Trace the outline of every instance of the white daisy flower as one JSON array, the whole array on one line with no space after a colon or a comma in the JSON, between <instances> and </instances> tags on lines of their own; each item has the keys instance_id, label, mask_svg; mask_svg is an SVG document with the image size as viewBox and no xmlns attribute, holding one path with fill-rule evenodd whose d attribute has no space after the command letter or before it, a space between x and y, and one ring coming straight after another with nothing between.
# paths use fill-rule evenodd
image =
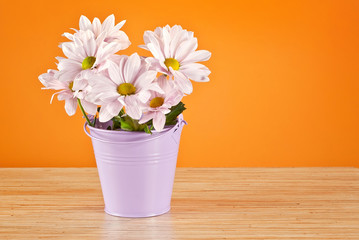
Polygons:
<instances>
[{"instance_id":1,"label":"white daisy flower","mask_svg":"<svg viewBox=\"0 0 359 240\"><path fill-rule=\"evenodd\" d=\"M140 119L142 112L141 107L143 103L147 102L151 95L150 90L159 92L163 92L161 88L154 82L157 72L149 69L146 67L147 63L136 53L129 56L122 56L117 63L111 62L109 65L108 72L109 78L104 75L94 75L88 79L92 89L91 98L93 102L98 102L102 104L99 116L100 122L104 122L109 121L112 117L117 116L123 107L125 106L126 114L135 119Z\"/></svg>"},{"instance_id":2,"label":"white daisy flower","mask_svg":"<svg viewBox=\"0 0 359 240\"><path fill-rule=\"evenodd\" d=\"M162 131L165 125L166 119L166 114L170 113L170 108L176 105L180 102L183 97L183 95L179 90L175 89L170 89L166 83L165 84L166 79L160 76L158 79L159 86L165 91L162 93L152 92L151 96L148 101L144 104L143 109L143 114L139 122L141 124L145 123L152 119L154 128L158 131Z\"/></svg>"},{"instance_id":3,"label":"white daisy flower","mask_svg":"<svg viewBox=\"0 0 359 240\"><path fill-rule=\"evenodd\" d=\"M197 39L193 36L193 32L182 29L182 27L178 25L171 27L168 25L162 28L160 27L156 28L154 32L150 31L146 31L144 34L144 39L145 45L140 46L140 47L150 51L156 60L149 58L148 61L150 61L156 70L164 74L169 76L170 80L173 80L173 84L181 91L186 94L189 94L194 90L189 79L199 82L205 82L209 81L208 75L210 74L210 70L203 65L196 62L207 61L211 56L211 52L204 50L196 50L198 46Z\"/></svg>"},{"instance_id":4,"label":"white daisy flower","mask_svg":"<svg viewBox=\"0 0 359 240\"><path fill-rule=\"evenodd\" d=\"M60 80L67 79L75 79L79 73L85 71L89 71L94 70L95 72L103 70L100 67L104 67L107 60L115 54L121 48L118 44L114 42L108 44L103 42L102 43L98 43L93 32L89 30L77 32L79 33L73 36L74 42L67 42L62 44L62 49L64 53L67 58L58 58L59 61L58 68L60 71L58 76Z\"/></svg>"},{"instance_id":5,"label":"white daisy flower","mask_svg":"<svg viewBox=\"0 0 359 240\"><path fill-rule=\"evenodd\" d=\"M75 115L78 103L78 99L80 99L82 105L85 111L90 114L95 115L97 110L97 105L90 102L85 98L87 93L85 89L80 88L83 81L82 79L70 80L72 79L60 80L56 77L60 72L56 70L48 70L48 72L40 75L39 78L40 82L45 86L43 89L61 90L61 91L54 93L51 98L50 103L52 103L53 98L56 94L59 101L65 100L65 109L66 113L70 116ZM76 86L77 90L74 89Z\"/></svg>"}]
</instances>

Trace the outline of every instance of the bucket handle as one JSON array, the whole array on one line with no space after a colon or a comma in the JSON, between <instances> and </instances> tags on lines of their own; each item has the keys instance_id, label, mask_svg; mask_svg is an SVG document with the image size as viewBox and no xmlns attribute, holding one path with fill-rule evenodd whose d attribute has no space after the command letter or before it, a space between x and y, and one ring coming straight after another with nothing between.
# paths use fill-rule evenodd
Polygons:
<instances>
[{"instance_id":1,"label":"bucket handle","mask_svg":"<svg viewBox=\"0 0 359 240\"><path fill-rule=\"evenodd\" d=\"M85 122L84 126L84 130L86 134L87 135L91 138L104 143L119 144L124 144L142 142L151 141L151 140L159 138L160 136L155 137L150 139L141 140L137 141L125 142L116 142L104 140L99 138L95 137L87 130L88 122ZM187 125L187 122L183 119L183 115L181 113L178 117L178 121L176 125L172 128L175 128L172 133L175 133L181 125ZM168 132L164 134L167 134L169 133L172 132L172 131L168 131Z\"/></svg>"}]
</instances>

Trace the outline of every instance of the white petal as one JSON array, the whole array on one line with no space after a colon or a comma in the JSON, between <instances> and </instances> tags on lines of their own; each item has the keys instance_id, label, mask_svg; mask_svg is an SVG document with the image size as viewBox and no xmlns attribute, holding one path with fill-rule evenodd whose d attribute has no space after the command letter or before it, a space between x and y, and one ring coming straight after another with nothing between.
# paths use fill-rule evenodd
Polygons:
<instances>
[{"instance_id":1,"label":"white petal","mask_svg":"<svg viewBox=\"0 0 359 240\"><path fill-rule=\"evenodd\" d=\"M167 114L171 112L171 110L167 108L168 109L162 109L161 111L163 114ZM174 106L173 104L172 106Z\"/></svg>"},{"instance_id":2,"label":"white petal","mask_svg":"<svg viewBox=\"0 0 359 240\"><path fill-rule=\"evenodd\" d=\"M166 28L163 28L163 46L164 50L163 48L165 58L169 58L171 57L170 54L170 34Z\"/></svg>"},{"instance_id":3,"label":"white petal","mask_svg":"<svg viewBox=\"0 0 359 240\"><path fill-rule=\"evenodd\" d=\"M68 90L63 90L58 92L57 92L53 94L52 95L50 100L50 104L52 104L52 103L54 96L58 94L58 98L59 96L59 95L67 91Z\"/></svg>"},{"instance_id":4,"label":"white petal","mask_svg":"<svg viewBox=\"0 0 359 240\"><path fill-rule=\"evenodd\" d=\"M166 95L165 99L165 103L167 103L171 106L167 106L170 107L177 105L182 99L183 97L183 94L179 91L175 89L173 90L169 93Z\"/></svg>"},{"instance_id":5,"label":"white petal","mask_svg":"<svg viewBox=\"0 0 359 240\"><path fill-rule=\"evenodd\" d=\"M138 45L138 47L146 50L149 50L147 46L145 45Z\"/></svg>"},{"instance_id":6,"label":"white petal","mask_svg":"<svg viewBox=\"0 0 359 240\"><path fill-rule=\"evenodd\" d=\"M162 75L157 78L156 82L161 89L163 90L166 95L173 90L174 86L173 85L173 80L168 80L166 76L164 75Z\"/></svg>"},{"instance_id":7,"label":"white petal","mask_svg":"<svg viewBox=\"0 0 359 240\"><path fill-rule=\"evenodd\" d=\"M181 43L185 40L185 36L184 35L181 31L174 34L174 37L172 37L172 40L170 44L170 54L171 58L174 58L175 56L176 51L178 47L180 44ZM173 34L171 31L171 35Z\"/></svg>"},{"instance_id":8,"label":"white petal","mask_svg":"<svg viewBox=\"0 0 359 240\"><path fill-rule=\"evenodd\" d=\"M95 39L94 38L90 38L84 46L85 50L87 54L87 56L95 56L96 54L97 48L97 44Z\"/></svg>"},{"instance_id":9,"label":"white petal","mask_svg":"<svg viewBox=\"0 0 359 240\"><path fill-rule=\"evenodd\" d=\"M63 36L67 38L72 41L73 41L73 34L71 34L66 32L61 36Z\"/></svg>"},{"instance_id":10,"label":"white petal","mask_svg":"<svg viewBox=\"0 0 359 240\"><path fill-rule=\"evenodd\" d=\"M120 95L117 99L123 106L126 106L125 99L125 97Z\"/></svg>"},{"instance_id":11,"label":"white petal","mask_svg":"<svg viewBox=\"0 0 359 240\"><path fill-rule=\"evenodd\" d=\"M73 97L73 96L72 92L71 92L67 90L65 90L55 93L59 95L57 97L59 101L65 100L68 99L72 99Z\"/></svg>"},{"instance_id":12,"label":"white petal","mask_svg":"<svg viewBox=\"0 0 359 240\"><path fill-rule=\"evenodd\" d=\"M68 57L69 59L73 59L81 63L86 56L83 55L83 53L76 51L75 45L71 42L67 42L62 44L62 48L63 52L67 58Z\"/></svg>"},{"instance_id":13,"label":"white petal","mask_svg":"<svg viewBox=\"0 0 359 240\"><path fill-rule=\"evenodd\" d=\"M80 71L82 70L82 64L79 62L75 60L69 59L63 58L65 59L60 59L58 64L58 68L60 71L65 69L69 70L73 70Z\"/></svg>"},{"instance_id":14,"label":"white petal","mask_svg":"<svg viewBox=\"0 0 359 240\"><path fill-rule=\"evenodd\" d=\"M58 75L58 79L61 81L69 83L73 81L80 72L81 70L80 71L76 69L63 69L65 70L61 70Z\"/></svg>"},{"instance_id":15,"label":"white petal","mask_svg":"<svg viewBox=\"0 0 359 240\"><path fill-rule=\"evenodd\" d=\"M211 55L211 53L209 51L205 50L200 50L192 52L181 62L181 64L188 63L193 62L191 63L197 62L206 61L210 59Z\"/></svg>"},{"instance_id":16,"label":"white petal","mask_svg":"<svg viewBox=\"0 0 359 240\"><path fill-rule=\"evenodd\" d=\"M155 34L156 35L160 38L162 35L162 29L164 28L160 27L157 27L154 32ZM149 32L153 33L150 31L149 31Z\"/></svg>"},{"instance_id":17,"label":"white petal","mask_svg":"<svg viewBox=\"0 0 359 240\"><path fill-rule=\"evenodd\" d=\"M98 47L101 46L101 43L102 45L107 35L107 32L99 32L99 33L96 39L96 43Z\"/></svg>"},{"instance_id":18,"label":"white petal","mask_svg":"<svg viewBox=\"0 0 359 240\"><path fill-rule=\"evenodd\" d=\"M112 55L119 51L121 47L119 43L113 42L110 43L106 45L102 45L98 48L96 56L96 62L100 63L108 58Z\"/></svg>"},{"instance_id":19,"label":"white petal","mask_svg":"<svg viewBox=\"0 0 359 240\"><path fill-rule=\"evenodd\" d=\"M128 59L128 56L124 55L122 55L122 59L120 61L118 65L119 67L119 71L121 79L121 83L124 83L125 82L124 71L125 65Z\"/></svg>"},{"instance_id":20,"label":"white petal","mask_svg":"<svg viewBox=\"0 0 359 240\"><path fill-rule=\"evenodd\" d=\"M134 86L135 84L136 89L140 90L144 89L145 91L155 79L157 74L157 72L155 71L150 70L150 71L145 72L139 76L138 77L136 80Z\"/></svg>"},{"instance_id":21,"label":"white petal","mask_svg":"<svg viewBox=\"0 0 359 240\"><path fill-rule=\"evenodd\" d=\"M158 93L163 94L165 93L164 89L162 89L157 83L153 83L147 88L150 90L154 91Z\"/></svg>"},{"instance_id":22,"label":"white petal","mask_svg":"<svg viewBox=\"0 0 359 240\"><path fill-rule=\"evenodd\" d=\"M194 32L190 31L187 32L188 36L188 40L189 39L194 37Z\"/></svg>"},{"instance_id":23,"label":"white petal","mask_svg":"<svg viewBox=\"0 0 359 240\"><path fill-rule=\"evenodd\" d=\"M74 80L72 88L72 90L77 91L84 90L88 85L88 81L85 79L77 79L75 80Z\"/></svg>"},{"instance_id":24,"label":"white petal","mask_svg":"<svg viewBox=\"0 0 359 240\"><path fill-rule=\"evenodd\" d=\"M164 65L164 61L160 62L158 59L151 57L147 57L145 60L146 63L150 65L149 70L153 70L163 73L168 74L168 68Z\"/></svg>"},{"instance_id":25,"label":"white petal","mask_svg":"<svg viewBox=\"0 0 359 240\"><path fill-rule=\"evenodd\" d=\"M152 119L153 119L154 115L155 117L155 112L149 112L147 113L142 115L141 119L139 120L139 124L142 124L147 122Z\"/></svg>"},{"instance_id":26,"label":"white petal","mask_svg":"<svg viewBox=\"0 0 359 240\"><path fill-rule=\"evenodd\" d=\"M107 31L112 30L110 29L114 27L115 19L114 14L112 14L106 18L102 25L102 29L103 31Z\"/></svg>"},{"instance_id":27,"label":"white petal","mask_svg":"<svg viewBox=\"0 0 359 240\"><path fill-rule=\"evenodd\" d=\"M198 45L197 42L197 38L193 38L182 42L177 49L175 53L175 59L179 61L180 62L182 62L184 58L185 58L192 52L196 50Z\"/></svg>"},{"instance_id":28,"label":"white petal","mask_svg":"<svg viewBox=\"0 0 359 240\"><path fill-rule=\"evenodd\" d=\"M100 99L101 101L106 102L110 102L116 99L120 96L116 89L113 89L103 88L98 90L98 93L96 97Z\"/></svg>"},{"instance_id":29,"label":"white petal","mask_svg":"<svg viewBox=\"0 0 359 240\"><path fill-rule=\"evenodd\" d=\"M76 98L72 98L70 99L66 99L65 102L65 109L66 113L70 116L74 115L76 113L77 105L77 100Z\"/></svg>"},{"instance_id":30,"label":"white petal","mask_svg":"<svg viewBox=\"0 0 359 240\"><path fill-rule=\"evenodd\" d=\"M159 76L156 80L156 81L161 88L164 89L167 87L167 81L168 81L166 76L163 74Z\"/></svg>"},{"instance_id":31,"label":"white petal","mask_svg":"<svg viewBox=\"0 0 359 240\"><path fill-rule=\"evenodd\" d=\"M86 31L85 30L91 29L91 25L92 26L90 21L86 16L82 15L81 15L79 23L80 30Z\"/></svg>"},{"instance_id":32,"label":"white petal","mask_svg":"<svg viewBox=\"0 0 359 240\"><path fill-rule=\"evenodd\" d=\"M112 119L112 117L116 116L114 115L112 115L112 114L108 112L106 105L102 105L99 113L99 121L102 122L106 122Z\"/></svg>"},{"instance_id":33,"label":"white petal","mask_svg":"<svg viewBox=\"0 0 359 240\"><path fill-rule=\"evenodd\" d=\"M72 30L76 32L76 33L79 32L78 30L74 28L69 28Z\"/></svg>"},{"instance_id":34,"label":"white petal","mask_svg":"<svg viewBox=\"0 0 359 240\"><path fill-rule=\"evenodd\" d=\"M97 105L89 102L85 100L80 100L83 107L85 111L86 112L92 115L95 115L97 111Z\"/></svg>"},{"instance_id":35,"label":"white petal","mask_svg":"<svg viewBox=\"0 0 359 240\"><path fill-rule=\"evenodd\" d=\"M201 82L208 82L209 80L208 76L211 72L207 67L201 64L197 63L191 63L183 66L180 70L180 72L184 73L187 77L194 81Z\"/></svg>"},{"instance_id":36,"label":"white petal","mask_svg":"<svg viewBox=\"0 0 359 240\"><path fill-rule=\"evenodd\" d=\"M133 83L135 79L134 79L136 75L137 75L141 64L141 60L138 54L137 53L133 53L128 59L124 67L124 77L126 82L129 83Z\"/></svg>"},{"instance_id":37,"label":"white petal","mask_svg":"<svg viewBox=\"0 0 359 240\"><path fill-rule=\"evenodd\" d=\"M108 68L108 72L110 77L113 82L119 85L120 84L124 82L122 79L118 65L111 61L109 61Z\"/></svg>"},{"instance_id":38,"label":"white petal","mask_svg":"<svg viewBox=\"0 0 359 240\"><path fill-rule=\"evenodd\" d=\"M90 96L92 101L95 101L99 99L104 102L108 102L113 101L113 100L118 98L119 95L117 91L117 86L113 81L108 78L104 76L95 75L89 79L89 83L92 88Z\"/></svg>"},{"instance_id":39,"label":"white petal","mask_svg":"<svg viewBox=\"0 0 359 240\"><path fill-rule=\"evenodd\" d=\"M107 111L112 115L115 116L117 116L123 107L123 105L117 100L114 101L108 104L106 104Z\"/></svg>"},{"instance_id":40,"label":"white petal","mask_svg":"<svg viewBox=\"0 0 359 240\"><path fill-rule=\"evenodd\" d=\"M124 20L122 21L115 26L114 28L117 30L121 29L122 27L126 22L126 20Z\"/></svg>"},{"instance_id":41,"label":"white petal","mask_svg":"<svg viewBox=\"0 0 359 240\"><path fill-rule=\"evenodd\" d=\"M101 31L101 23L100 21L96 16L93 21L92 28L94 29L92 29L96 37L98 37L100 35Z\"/></svg>"},{"instance_id":42,"label":"white petal","mask_svg":"<svg viewBox=\"0 0 359 240\"><path fill-rule=\"evenodd\" d=\"M188 78L179 71L175 71L171 69L174 76L174 81L175 85L179 88L179 90L186 94L191 94L193 90L193 88L192 84Z\"/></svg>"},{"instance_id":43,"label":"white petal","mask_svg":"<svg viewBox=\"0 0 359 240\"><path fill-rule=\"evenodd\" d=\"M105 39L107 40L106 41L112 42L112 41L117 43L119 45L118 50L123 50L129 47L131 43L126 33L122 31L118 31L110 37Z\"/></svg>"},{"instance_id":44,"label":"white petal","mask_svg":"<svg viewBox=\"0 0 359 240\"><path fill-rule=\"evenodd\" d=\"M161 112L156 112L156 114L154 118L153 119L153 125L157 132L158 130L159 132L163 130L165 123L166 119L165 114L164 114Z\"/></svg>"},{"instance_id":45,"label":"white petal","mask_svg":"<svg viewBox=\"0 0 359 240\"><path fill-rule=\"evenodd\" d=\"M161 51L162 50L158 48L153 45L153 43L149 43L148 42L147 47L151 52L154 57L163 62L165 59Z\"/></svg>"},{"instance_id":46,"label":"white petal","mask_svg":"<svg viewBox=\"0 0 359 240\"><path fill-rule=\"evenodd\" d=\"M62 82L57 79L58 75L58 71L54 70L49 70L47 71L49 72L42 74L38 77L40 81L40 82L46 87L41 89L48 89L59 90L63 89L67 87L67 83Z\"/></svg>"},{"instance_id":47,"label":"white petal","mask_svg":"<svg viewBox=\"0 0 359 240\"><path fill-rule=\"evenodd\" d=\"M149 36L151 33L151 31L145 31L143 36L144 42L147 46L148 43L150 43L150 39Z\"/></svg>"},{"instance_id":48,"label":"white petal","mask_svg":"<svg viewBox=\"0 0 359 240\"><path fill-rule=\"evenodd\" d=\"M163 51L162 41L161 43L162 39L161 41L162 33L160 36L156 36L156 34L154 34L154 33L150 31L145 31L149 34L147 36L150 42L159 50L160 50L161 54L163 54L162 49ZM164 55L163 56L164 58Z\"/></svg>"},{"instance_id":49,"label":"white petal","mask_svg":"<svg viewBox=\"0 0 359 240\"><path fill-rule=\"evenodd\" d=\"M125 97L126 109L126 113L131 117L134 119L140 119L142 113L139 105L135 96L136 95L130 95Z\"/></svg>"},{"instance_id":50,"label":"white petal","mask_svg":"<svg viewBox=\"0 0 359 240\"><path fill-rule=\"evenodd\" d=\"M137 95L138 99L143 103L146 103L149 99L151 97L151 93L150 92L146 90L144 90L140 91Z\"/></svg>"},{"instance_id":51,"label":"white petal","mask_svg":"<svg viewBox=\"0 0 359 240\"><path fill-rule=\"evenodd\" d=\"M185 72L183 71L187 77L188 77L192 80L196 82L208 82L210 81L208 77L206 75L202 74L202 75L197 73L201 73L199 72L187 72L189 71Z\"/></svg>"}]
</instances>

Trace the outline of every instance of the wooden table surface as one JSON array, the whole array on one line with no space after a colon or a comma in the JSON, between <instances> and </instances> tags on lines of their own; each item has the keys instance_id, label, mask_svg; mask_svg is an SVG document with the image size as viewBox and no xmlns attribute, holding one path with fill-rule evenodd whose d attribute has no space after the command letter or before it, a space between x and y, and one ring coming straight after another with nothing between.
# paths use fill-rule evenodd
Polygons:
<instances>
[{"instance_id":1,"label":"wooden table surface","mask_svg":"<svg viewBox=\"0 0 359 240\"><path fill-rule=\"evenodd\" d=\"M171 212L157 217L135 219L114 217L103 213L104 206L96 168L0 168L0 239L156 239L311 239L354 239L359 240L359 169L351 168L177 168Z\"/></svg>"}]
</instances>

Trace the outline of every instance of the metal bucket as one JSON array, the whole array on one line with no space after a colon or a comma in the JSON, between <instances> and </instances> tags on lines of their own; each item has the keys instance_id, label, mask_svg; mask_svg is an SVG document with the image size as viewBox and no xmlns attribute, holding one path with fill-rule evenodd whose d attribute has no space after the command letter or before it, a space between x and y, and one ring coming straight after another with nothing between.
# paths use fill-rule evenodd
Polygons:
<instances>
[{"instance_id":1,"label":"metal bucket","mask_svg":"<svg viewBox=\"0 0 359 240\"><path fill-rule=\"evenodd\" d=\"M159 215L169 211L178 153L181 131L185 123L182 114L178 117L177 125L167 127L161 132L155 132L151 135L144 132L135 132L117 131L101 129L88 126L90 132L86 130L87 123L85 123L84 128L86 134L91 137L93 146L105 204L105 212L111 215L125 217L147 217Z\"/></svg>"}]
</instances>

